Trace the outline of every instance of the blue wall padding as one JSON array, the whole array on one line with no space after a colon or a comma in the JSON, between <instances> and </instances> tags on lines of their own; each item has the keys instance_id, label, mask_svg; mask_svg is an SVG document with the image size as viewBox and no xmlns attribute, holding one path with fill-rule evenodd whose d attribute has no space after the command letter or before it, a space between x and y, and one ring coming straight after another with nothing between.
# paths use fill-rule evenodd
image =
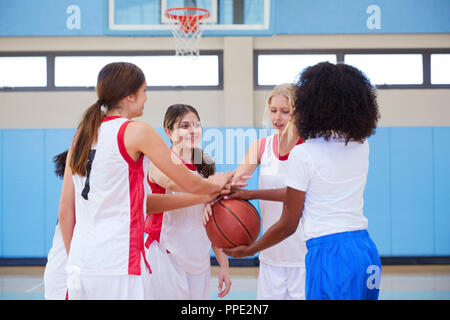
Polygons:
<instances>
[{"instance_id":1,"label":"blue wall padding","mask_svg":"<svg viewBox=\"0 0 450 320\"><path fill-rule=\"evenodd\" d=\"M370 147L370 165L366 189L364 195L364 213L369 221L369 231L382 256L450 256L450 127L384 127L377 129L377 133L369 139ZM57 217L62 181L54 176L53 156L67 149L71 142L75 133L75 129L0 129L0 258L14 258L45 257L50 249ZM217 164L218 171L234 170L242 159L235 155L235 163ZM257 188L257 171L249 182L249 188ZM168 143L163 129L156 129ZM217 128L224 134L228 128ZM259 208L257 201L252 202ZM232 152L225 149L223 153ZM253 141L248 141L247 146Z\"/></svg>"}]
</instances>

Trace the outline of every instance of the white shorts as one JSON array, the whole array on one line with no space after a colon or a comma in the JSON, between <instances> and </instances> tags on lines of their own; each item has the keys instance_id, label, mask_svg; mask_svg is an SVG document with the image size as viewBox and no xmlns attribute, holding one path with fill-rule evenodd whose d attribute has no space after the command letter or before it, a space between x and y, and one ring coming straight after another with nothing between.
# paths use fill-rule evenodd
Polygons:
<instances>
[{"instance_id":1,"label":"white shorts","mask_svg":"<svg viewBox=\"0 0 450 320\"><path fill-rule=\"evenodd\" d=\"M300 267L287 267L270 265L260 261L260 266L258 279L257 300L305 300L305 288L306 270L304 266Z\"/></svg>"},{"instance_id":2,"label":"white shorts","mask_svg":"<svg viewBox=\"0 0 450 320\"><path fill-rule=\"evenodd\" d=\"M147 300L152 299L151 293L146 288L146 284L150 276L143 260L141 257L141 275L120 275L114 276L104 275L80 275L73 271L74 267L68 267L68 280L67 284L68 290L68 300Z\"/></svg>"},{"instance_id":3,"label":"white shorts","mask_svg":"<svg viewBox=\"0 0 450 320\"><path fill-rule=\"evenodd\" d=\"M188 299L189 294L189 290L187 277L183 270L178 266L171 254L166 252L159 242L153 241L148 249L146 249L146 257L152 272L151 277L148 278L146 285L147 290L152 293L153 298L157 300L183 300Z\"/></svg>"},{"instance_id":4,"label":"white shorts","mask_svg":"<svg viewBox=\"0 0 450 320\"><path fill-rule=\"evenodd\" d=\"M189 298L187 299L194 300L210 300L210 282L211 272L209 268L207 270L200 274L187 274L188 283L189 287Z\"/></svg>"},{"instance_id":5,"label":"white shorts","mask_svg":"<svg viewBox=\"0 0 450 320\"><path fill-rule=\"evenodd\" d=\"M178 265L173 256L164 249L159 242L153 241L148 249L146 249L146 257L152 271L151 277L147 280L146 285L154 299L161 300L201 300L210 299L210 270L209 268L204 272L200 274L191 274L187 273Z\"/></svg>"},{"instance_id":6,"label":"white shorts","mask_svg":"<svg viewBox=\"0 0 450 320\"><path fill-rule=\"evenodd\" d=\"M51 249L48 254L47 262L44 273L44 295L46 300L65 300L67 289L67 278L65 269L67 260L67 255L63 241L59 224L56 225L56 226Z\"/></svg>"}]
</instances>

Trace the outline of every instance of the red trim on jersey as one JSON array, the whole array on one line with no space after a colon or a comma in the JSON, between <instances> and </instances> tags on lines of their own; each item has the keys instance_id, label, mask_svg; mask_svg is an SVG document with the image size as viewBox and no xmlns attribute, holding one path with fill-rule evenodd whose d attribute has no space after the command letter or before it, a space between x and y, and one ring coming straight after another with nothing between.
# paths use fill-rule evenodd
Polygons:
<instances>
[{"instance_id":1,"label":"red trim on jersey","mask_svg":"<svg viewBox=\"0 0 450 320\"><path fill-rule=\"evenodd\" d=\"M290 153L288 153L284 155L279 155L278 146L278 136L276 133L273 137L273 141L272 145L274 154L280 161L284 161L288 160L289 154ZM300 137L296 144L297 145L298 145L304 142L303 141Z\"/></svg>"},{"instance_id":2,"label":"red trim on jersey","mask_svg":"<svg viewBox=\"0 0 450 320\"><path fill-rule=\"evenodd\" d=\"M117 137L119 150L122 156L129 165L134 168L140 168L142 165L144 157L142 153L137 161L135 161L131 158L126 149L124 142L124 133L126 128L128 124L132 122L133 121L125 121L121 126L118 132L118 136Z\"/></svg>"},{"instance_id":3,"label":"red trim on jersey","mask_svg":"<svg viewBox=\"0 0 450 320\"><path fill-rule=\"evenodd\" d=\"M189 163L187 162L183 159L175 152L172 150L171 150L173 154L175 154L182 162L186 167L192 171L197 171L197 165L195 164Z\"/></svg>"},{"instance_id":4,"label":"red trim on jersey","mask_svg":"<svg viewBox=\"0 0 450 320\"><path fill-rule=\"evenodd\" d=\"M127 153L124 143L124 134L126 126L132 121L127 121L122 124L119 130L117 138L118 140L118 146L121 154L128 164L128 168L130 197L130 234L129 245L128 274L137 275L141 274L140 262L141 260L141 255L143 256L145 263L151 274L151 270L145 257L143 240L144 234L144 199L145 195L144 184L146 179L143 167L143 155L135 162Z\"/></svg>"},{"instance_id":5,"label":"red trim on jersey","mask_svg":"<svg viewBox=\"0 0 450 320\"><path fill-rule=\"evenodd\" d=\"M103 122L105 122L116 119L121 118L121 116L105 116L102 121Z\"/></svg>"},{"instance_id":6,"label":"red trim on jersey","mask_svg":"<svg viewBox=\"0 0 450 320\"><path fill-rule=\"evenodd\" d=\"M148 236L145 242L145 248L149 248L151 243L155 240L160 242L160 238L163 219L163 212L158 212L160 213L147 214L145 222L144 232L148 234ZM147 180L153 194L166 194L166 189L155 183L153 183Z\"/></svg>"},{"instance_id":7,"label":"red trim on jersey","mask_svg":"<svg viewBox=\"0 0 450 320\"><path fill-rule=\"evenodd\" d=\"M154 240L160 242L160 238L163 220L164 215L162 211L158 213L147 214L145 221L144 232L148 234L148 236L145 242L145 247L148 249ZM151 189L153 194L166 194L166 189L156 183L151 182L147 176L147 181ZM186 162L182 159L174 152L172 151L183 163L187 168L193 171L197 171L197 167L195 164L191 164Z\"/></svg>"}]
</instances>

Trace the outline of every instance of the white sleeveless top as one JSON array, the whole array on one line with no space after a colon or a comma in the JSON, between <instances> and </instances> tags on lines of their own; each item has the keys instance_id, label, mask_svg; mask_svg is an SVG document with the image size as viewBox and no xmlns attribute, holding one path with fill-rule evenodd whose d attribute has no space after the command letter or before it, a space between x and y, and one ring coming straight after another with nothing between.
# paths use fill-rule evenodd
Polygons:
<instances>
[{"instance_id":1,"label":"white sleeveless top","mask_svg":"<svg viewBox=\"0 0 450 320\"><path fill-rule=\"evenodd\" d=\"M127 119L118 117L105 117L99 129L97 143L91 147L95 152L90 171L88 165L89 181L84 177L73 175L73 179L75 187L75 205L76 221L68 259L68 268L81 274L98 275L141 275L141 259L144 259L144 214L146 206L146 178L148 170L148 159L142 155L136 162L129 156L126 150L123 138L126 126L131 122ZM87 199L83 198L82 193L87 194Z\"/></svg>"},{"instance_id":2,"label":"white sleeveless top","mask_svg":"<svg viewBox=\"0 0 450 320\"><path fill-rule=\"evenodd\" d=\"M146 225L145 232L149 235L146 241L147 248L153 240L159 241L163 248L170 252L181 269L185 272L191 274L198 274L202 273L210 268L211 243L206 233L202 220L204 203L192 206L183 208L162 213L149 214L146 219ZM177 194L154 183L148 182L153 193ZM198 174L196 170L196 166L191 164L185 164L192 172L192 174Z\"/></svg>"},{"instance_id":3,"label":"white sleeveless top","mask_svg":"<svg viewBox=\"0 0 450 320\"><path fill-rule=\"evenodd\" d=\"M277 135L272 135L262 141L262 153L260 161L259 182L259 189L271 189L286 188L285 180L287 175L289 154L282 156L278 155L278 140ZM304 266L305 256L307 251L304 238L301 233L301 226L302 221L300 221L299 226L294 234L276 245L261 251L259 258L264 263L277 266ZM280 219L283 208L283 202L260 200L260 210L262 218L263 230L264 233L274 224ZM299 140L298 145L303 141Z\"/></svg>"}]
</instances>

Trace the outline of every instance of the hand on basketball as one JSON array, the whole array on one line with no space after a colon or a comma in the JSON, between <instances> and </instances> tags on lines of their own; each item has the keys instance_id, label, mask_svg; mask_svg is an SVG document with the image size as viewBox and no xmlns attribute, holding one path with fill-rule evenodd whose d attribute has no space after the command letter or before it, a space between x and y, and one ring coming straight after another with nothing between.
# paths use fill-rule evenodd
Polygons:
<instances>
[{"instance_id":1,"label":"hand on basketball","mask_svg":"<svg viewBox=\"0 0 450 320\"><path fill-rule=\"evenodd\" d=\"M251 249L251 245L249 246L238 246L234 248L228 249L223 249L223 252L227 255L235 258L239 258L243 257L252 256L256 253Z\"/></svg>"},{"instance_id":2,"label":"hand on basketball","mask_svg":"<svg viewBox=\"0 0 450 320\"><path fill-rule=\"evenodd\" d=\"M218 201L224 198L220 195L208 203L205 203L205 205L203 209L203 216L202 218L204 227L208 223L210 215L211 217L212 215L212 206Z\"/></svg>"},{"instance_id":3,"label":"hand on basketball","mask_svg":"<svg viewBox=\"0 0 450 320\"><path fill-rule=\"evenodd\" d=\"M206 203L203 209L203 217L202 215L203 224L205 227L209 220L209 218L212 214L211 207L213 203L213 202L209 203Z\"/></svg>"}]
</instances>

